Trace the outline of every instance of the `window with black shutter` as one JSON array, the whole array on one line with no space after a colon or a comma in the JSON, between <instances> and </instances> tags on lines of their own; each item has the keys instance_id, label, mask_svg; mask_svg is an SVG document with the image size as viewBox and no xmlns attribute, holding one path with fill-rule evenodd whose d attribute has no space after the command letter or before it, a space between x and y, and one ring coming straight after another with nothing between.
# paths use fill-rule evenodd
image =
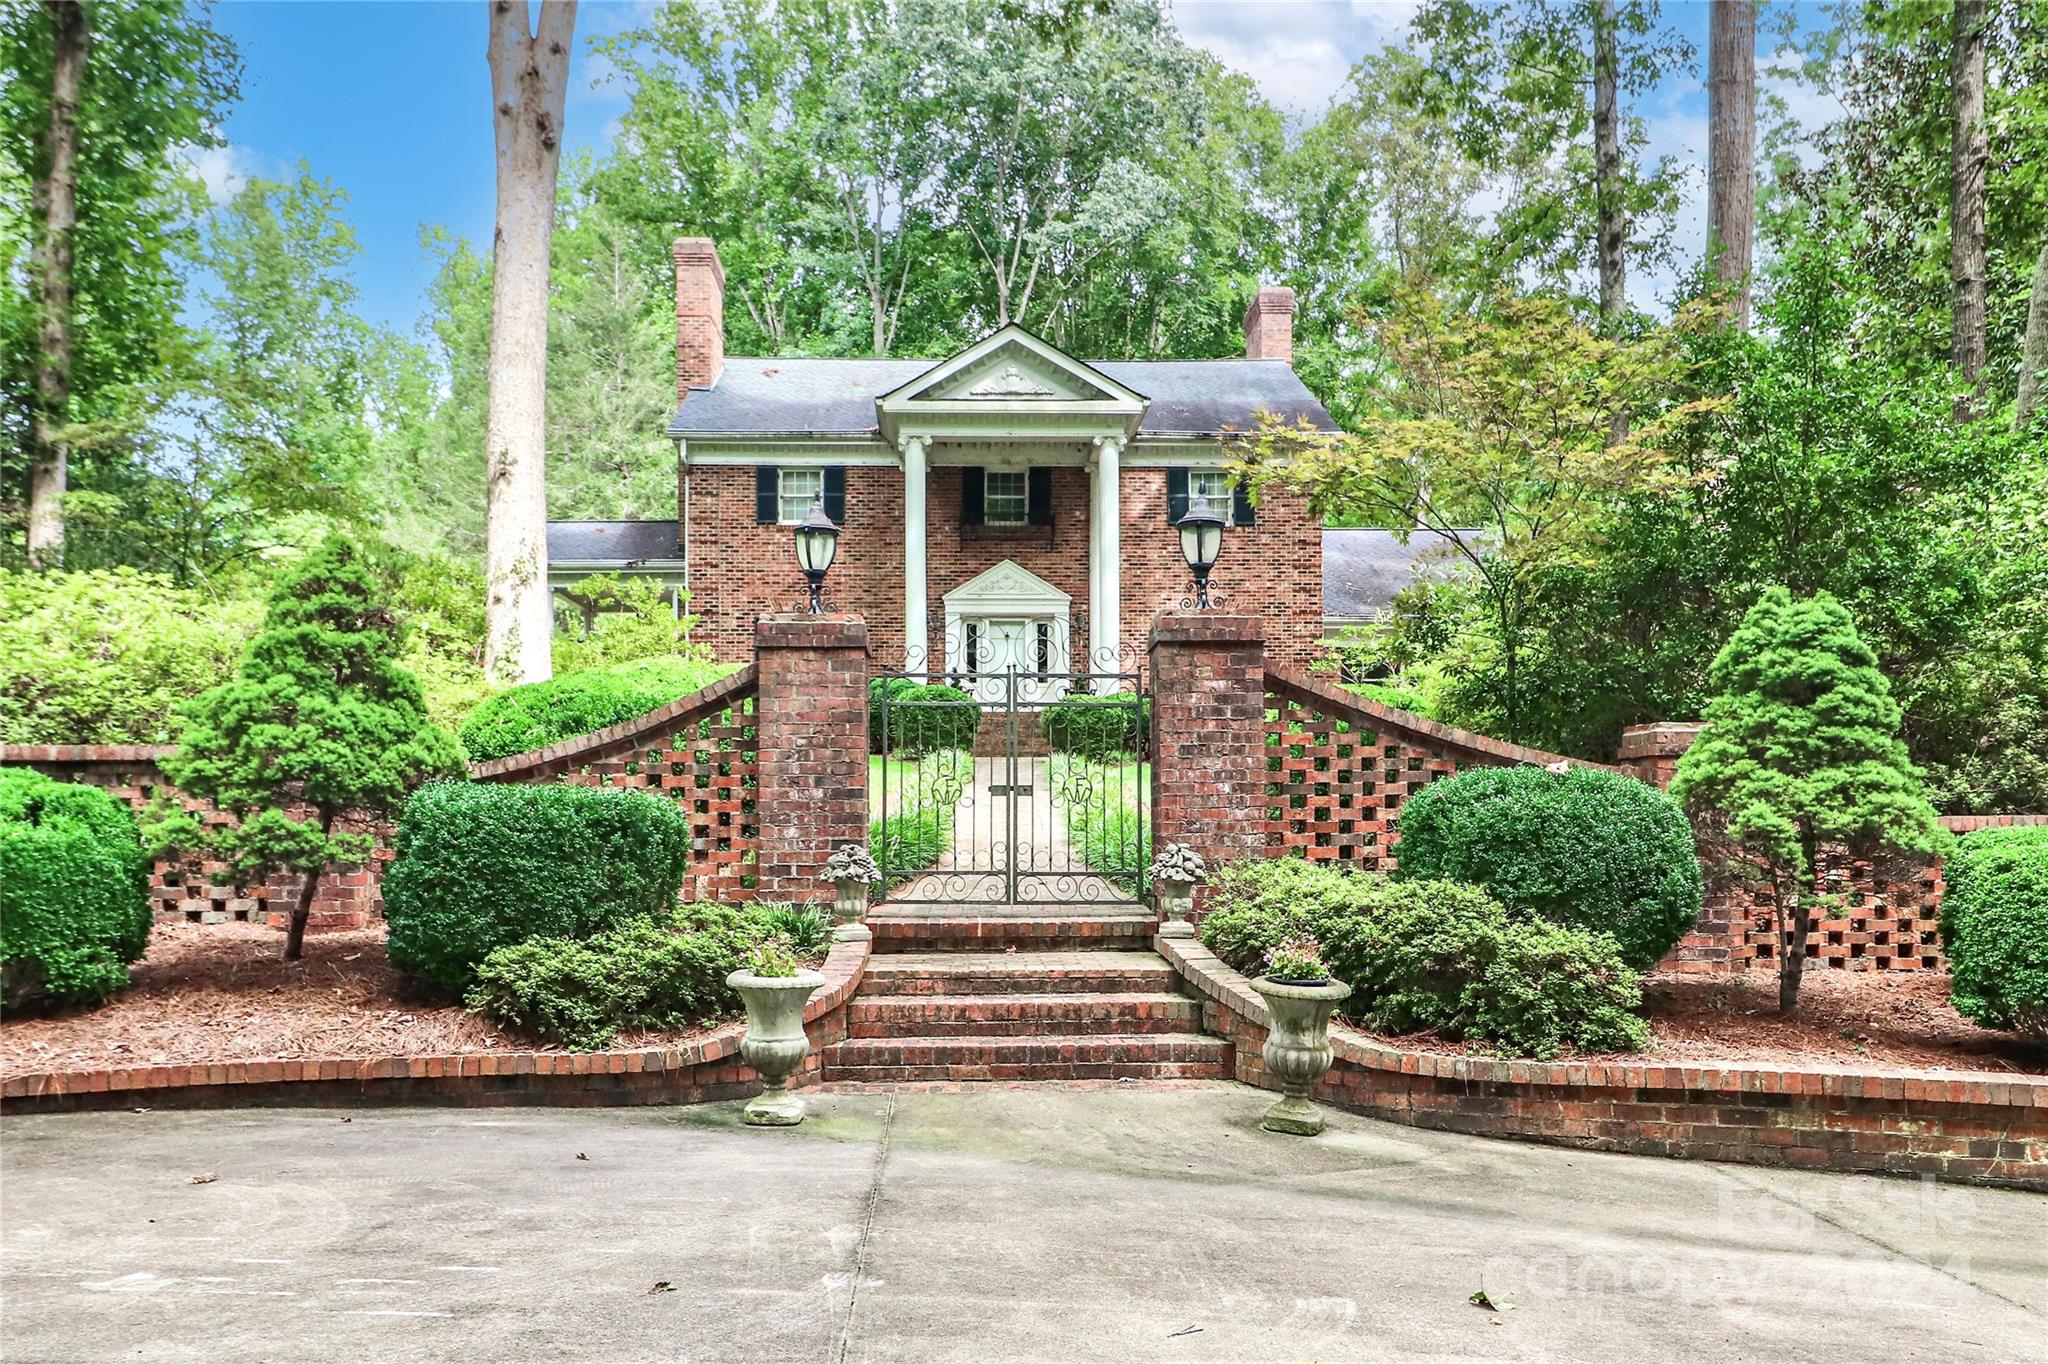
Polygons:
<instances>
[{"instance_id":1,"label":"window with black shutter","mask_svg":"<svg viewBox=\"0 0 2048 1364\"><path fill-rule=\"evenodd\" d=\"M1255 512L1247 489L1241 484L1234 484L1227 470L1212 468L1176 468L1168 470L1168 521L1177 525L1185 515L1193 500L1199 498L1208 499L1212 510L1224 515L1235 526L1255 525Z\"/></svg>"},{"instance_id":2,"label":"window with black shutter","mask_svg":"<svg viewBox=\"0 0 2048 1364\"><path fill-rule=\"evenodd\" d=\"M1053 524L1052 479L1053 470L1049 467L1032 467L1028 472L1028 523L1035 526L1049 526Z\"/></svg>"},{"instance_id":3,"label":"window with black shutter","mask_svg":"<svg viewBox=\"0 0 2048 1364\"><path fill-rule=\"evenodd\" d=\"M984 524L984 494L985 472L981 467L968 466L962 469L962 491L960 511L961 524L965 526L978 526Z\"/></svg>"}]
</instances>

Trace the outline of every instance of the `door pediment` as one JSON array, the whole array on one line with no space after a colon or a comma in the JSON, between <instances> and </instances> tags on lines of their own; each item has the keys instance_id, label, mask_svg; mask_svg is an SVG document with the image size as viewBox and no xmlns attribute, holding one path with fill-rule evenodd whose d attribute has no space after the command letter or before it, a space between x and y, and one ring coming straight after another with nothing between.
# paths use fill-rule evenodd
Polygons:
<instances>
[{"instance_id":1,"label":"door pediment","mask_svg":"<svg viewBox=\"0 0 2048 1364\"><path fill-rule=\"evenodd\" d=\"M944 595L943 600L948 616L1016 614L1030 616L1054 614L1064 617L1071 607L1071 596L1012 560L1004 559Z\"/></svg>"}]
</instances>

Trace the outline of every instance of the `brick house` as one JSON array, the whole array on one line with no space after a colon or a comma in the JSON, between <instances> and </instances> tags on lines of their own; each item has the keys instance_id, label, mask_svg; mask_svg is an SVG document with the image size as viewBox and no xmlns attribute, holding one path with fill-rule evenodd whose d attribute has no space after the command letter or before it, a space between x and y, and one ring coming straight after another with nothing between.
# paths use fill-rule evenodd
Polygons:
<instances>
[{"instance_id":1,"label":"brick house","mask_svg":"<svg viewBox=\"0 0 2048 1364\"><path fill-rule=\"evenodd\" d=\"M843 530L826 591L831 606L866 617L878 666L951 673L1120 671L1138 667L1152 619L1191 591L1174 523L1194 498L1209 498L1232 522L1213 584L1222 605L1265 615L1275 653L1302 662L1316 653L1322 629L1323 530L1299 496L1271 492L1254 507L1227 475L1233 442L1267 415L1337 429L1291 368L1293 292L1262 288L1244 318L1245 358L1197 361L1081 361L1012 324L943 360L732 356L724 354L724 273L712 241L688 237L675 242L678 405L668 430L679 452L677 521L550 524L550 582L559 592L590 571L648 572L686 587L701 639L726 660L749 658L758 616L799 606L804 594L790 527L817 501Z\"/></svg>"}]
</instances>

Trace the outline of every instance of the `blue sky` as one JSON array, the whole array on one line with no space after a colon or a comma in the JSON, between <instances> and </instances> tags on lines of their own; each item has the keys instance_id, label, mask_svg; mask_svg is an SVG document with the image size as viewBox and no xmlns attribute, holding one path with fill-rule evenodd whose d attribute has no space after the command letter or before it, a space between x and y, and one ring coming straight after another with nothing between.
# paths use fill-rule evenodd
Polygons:
<instances>
[{"instance_id":1,"label":"blue sky","mask_svg":"<svg viewBox=\"0 0 2048 1364\"><path fill-rule=\"evenodd\" d=\"M369 318L410 332L430 273L416 240L422 224L441 224L481 244L488 242L494 206L484 0L223 0L215 20L239 45L244 63L243 98L223 129L228 146L202 154L201 169L218 194L249 174L282 176L300 159L345 190L364 253L358 276ZM1255 78L1270 100L1300 117L1324 107L1354 61L1398 37L1415 5L1365 0L1178 0L1175 16L1187 38ZM578 53L566 118L570 149L605 147L624 97L585 48L589 38L633 27L647 12L639 0L584 0L579 13ZM1650 93L1636 111L1648 119L1653 153L1671 153L1697 164L1704 185L1705 94L1696 76L1687 76ZM1667 21L1704 48L1706 5L1678 0L1666 5ZM1823 96L1793 91L1795 110L1814 120L1827 114ZM1678 238L1686 251L1697 251L1700 213L1685 213ZM1659 281L1639 281L1647 305Z\"/></svg>"}]
</instances>

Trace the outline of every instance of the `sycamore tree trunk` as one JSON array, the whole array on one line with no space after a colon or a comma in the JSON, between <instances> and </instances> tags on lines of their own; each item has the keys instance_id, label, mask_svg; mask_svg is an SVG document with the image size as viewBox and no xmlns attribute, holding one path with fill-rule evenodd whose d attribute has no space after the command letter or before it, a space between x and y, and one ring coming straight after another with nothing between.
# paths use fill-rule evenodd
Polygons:
<instances>
[{"instance_id":1,"label":"sycamore tree trunk","mask_svg":"<svg viewBox=\"0 0 2048 1364\"><path fill-rule=\"evenodd\" d=\"M1716 278L1734 287L1730 319L1738 329L1747 330L1748 322L1755 213L1756 0L1711 0L1709 60L1709 248Z\"/></svg>"},{"instance_id":2,"label":"sycamore tree trunk","mask_svg":"<svg viewBox=\"0 0 2048 1364\"><path fill-rule=\"evenodd\" d=\"M545 472L545 403L549 265L565 100L577 0L542 0L537 33L529 33L526 0L491 0L487 54L493 90L497 185L487 430L487 675L499 685L546 680L551 674L551 610L547 586Z\"/></svg>"},{"instance_id":3,"label":"sycamore tree trunk","mask_svg":"<svg viewBox=\"0 0 2048 1364\"><path fill-rule=\"evenodd\" d=\"M1603 319L1616 319L1625 309L1625 271L1626 211L1622 183L1622 157L1618 107L1619 64L1617 23L1614 0L1595 0L1593 12L1593 126L1595 150L1596 242L1599 282L1599 307Z\"/></svg>"},{"instance_id":4,"label":"sycamore tree trunk","mask_svg":"<svg viewBox=\"0 0 2048 1364\"><path fill-rule=\"evenodd\" d=\"M1985 0L1959 0L1954 4L1951 79L1952 140L1950 154L1951 231L1951 274L1953 293L1952 360L1966 381L1974 386L1979 380L1986 356L1986 292L1987 284L1985 199L1988 138L1985 126Z\"/></svg>"},{"instance_id":5,"label":"sycamore tree trunk","mask_svg":"<svg viewBox=\"0 0 2048 1364\"><path fill-rule=\"evenodd\" d=\"M2048 369L2048 244L2044 244L2038 259L2031 287L2015 416L2015 430L2024 430L2040 403L2044 382L2044 369Z\"/></svg>"},{"instance_id":6,"label":"sycamore tree trunk","mask_svg":"<svg viewBox=\"0 0 2048 1364\"><path fill-rule=\"evenodd\" d=\"M31 469L26 534L27 557L31 568L52 569L62 566L65 531L62 504L68 481L68 424L73 354L73 278L80 90L90 44L89 19L78 0L44 0L53 40L50 116L44 147L45 170L31 191L41 215L33 276L39 325L31 441Z\"/></svg>"}]
</instances>

